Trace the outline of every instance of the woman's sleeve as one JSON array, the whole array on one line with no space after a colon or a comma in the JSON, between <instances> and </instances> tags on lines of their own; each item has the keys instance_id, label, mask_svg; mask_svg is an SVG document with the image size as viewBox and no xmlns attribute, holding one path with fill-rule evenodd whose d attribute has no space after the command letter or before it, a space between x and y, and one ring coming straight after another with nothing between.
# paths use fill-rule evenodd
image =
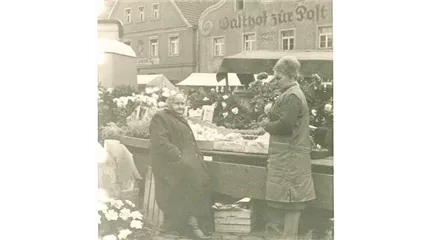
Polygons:
<instances>
[{"instance_id":1,"label":"woman's sleeve","mask_svg":"<svg viewBox=\"0 0 431 240\"><path fill-rule=\"evenodd\" d=\"M278 120L269 122L265 127L265 130L271 134L283 134L290 133L296 122L299 116L301 109L301 104L299 99L296 95L292 94L283 99L280 105L280 114L279 112L280 117Z\"/></svg>"},{"instance_id":2,"label":"woman's sleeve","mask_svg":"<svg viewBox=\"0 0 431 240\"><path fill-rule=\"evenodd\" d=\"M152 119L150 125L150 141L152 149L151 150L156 152L159 155L165 156L167 161L179 161L182 156L180 149L176 146L170 142L166 124L164 120L160 115L156 114Z\"/></svg>"}]
</instances>

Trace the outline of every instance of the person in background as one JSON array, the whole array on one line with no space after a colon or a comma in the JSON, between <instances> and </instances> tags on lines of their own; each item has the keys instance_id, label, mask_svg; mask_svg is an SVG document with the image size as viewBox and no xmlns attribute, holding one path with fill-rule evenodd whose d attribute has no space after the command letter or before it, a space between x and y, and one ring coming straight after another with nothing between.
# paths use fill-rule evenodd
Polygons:
<instances>
[{"instance_id":1,"label":"person in background","mask_svg":"<svg viewBox=\"0 0 431 240\"><path fill-rule=\"evenodd\" d=\"M164 213L164 223L162 227L163 232L175 235L186 235L195 239L208 239L204 221L211 218L211 193L210 178L201 153L197 147L193 133L188 123L183 117L186 99L183 93L178 93L169 97L167 101L167 107L163 110L156 113L152 119L150 125L150 137L151 149L150 153L152 164L151 163L155 181L155 194L157 204Z\"/></svg>"},{"instance_id":2,"label":"person in background","mask_svg":"<svg viewBox=\"0 0 431 240\"><path fill-rule=\"evenodd\" d=\"M310 155L311 149L309 127L309 111L306 99L297 81L299 73L300 65L299 61L293 57L286 56L279 59L274 68L274 79L281 93L270 109L268 114L269 120L264 126L265 130L270 134L269 155L267 162L266 199L270 212L284 212L284 229L282 235L282 239L293 240L297 240L299 220L301 215L301 211L305 209L307 202L315 199L315 192L311 169L311 162Z\"/></svg>"}]
</instances>

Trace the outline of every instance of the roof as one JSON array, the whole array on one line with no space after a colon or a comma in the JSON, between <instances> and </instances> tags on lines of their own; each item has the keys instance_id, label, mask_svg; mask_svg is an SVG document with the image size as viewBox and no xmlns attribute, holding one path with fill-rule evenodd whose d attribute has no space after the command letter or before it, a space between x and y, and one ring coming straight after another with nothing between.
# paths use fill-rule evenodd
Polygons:
<instances>
[{"instance_id":1,"label":"roof","mask_svg":"<svg viewBox=\"0 0 431 240\"><path fill-rule=\"evenodd\" d=\"M274 51L260 50L256 51L242 52L232 56L228 56L223 59L218 70L219 73L221 73L257 74L263 72L270 74L273 74L273 67L280 58L284 56L293 56L297 58L301 64L301 73L306 74L312 74L316 73L322 76L330 77L333 73L333 55L332 51Z\"/></svg>"},{"instance_id":2,"label":"roof","mask_svg":"<svg viewBox=\"0 0 431 240\"><path fill-rule=\"evenodd\" d=\"M121 42L115 40L107 39L98 39L98 44L99 52L102 53L113 53L130 57L136 57L135 53L131 47Z\"/></svg>"},{"instance_id":3,"label":"roof","mask_svg":"<svg viewBox=\"0 0 431 240\"><path fill-rule=\"evenodd\" d=\"M191 25L195 25L196 26L198 25L198 21L203 12L209 7L219 1L220 0L173 0L173 1L186 19Z\"/></svg>"},{"instance_id":4,"label":"roof","mask_svg":"<svg viewBox=\"0 0 431 240\"><path fill-rule=\"evenodd\" d=\"M103 7L102 12L98 15L98 19L109 19L112 11L116 4L118 0L103 0Z\"/></svg>"},{"instance_id":5,"label":"roof","mask_svg":"<svg viewBox=\"0 0 431 240\"><path fill-rule=\"evenodd\" d=\"M216 77L216 73L192 73L191 75L181 82L176 85L179 86L226 86L225 79L221 80L223 81L218 82ZM228 73L228 76L229 86L242 86L239 79L236 74L232 73Z\"/></svg>"}]
</instances>

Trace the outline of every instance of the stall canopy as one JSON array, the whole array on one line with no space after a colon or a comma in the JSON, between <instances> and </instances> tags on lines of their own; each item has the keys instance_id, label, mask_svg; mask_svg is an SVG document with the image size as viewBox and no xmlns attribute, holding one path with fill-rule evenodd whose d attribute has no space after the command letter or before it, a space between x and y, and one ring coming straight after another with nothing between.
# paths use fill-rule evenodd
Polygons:
<instances>
[{"instance_id":1,"label":"stall canopy","mask_svg":"<svg viewBox=\"0 0 431 240\"><path fill-rule=\"evenodd\" d=\"M153 75L138 75L138 80L137 78L138 84L139 85L146 85L160 88L161 89L166 87L167 88L171 90L175 90L177 88L162 74L155 74Z\"/></svg>"},{"instance_id":2,"label":"stall canopy","mask_svg":"<svg viewBox=\"0 0 431 240\"><path fill-rule=\"evenodd\" d=\"M301 72L303 75L318 74L324 78L333 78L333 55L332 51L275 51L259 50L257 51L245 51L235 55L225 57L222 61L218 70L217 78L218 82L225 78L226 73L237 73L243 84L248 84L250 80L250 74L257 74L263 72L270 74L273 74L273 67L280 58L284 56L294 56L301 62ZM230 76L229 78L229 86L230 84Z\"/></svg>"},{"instance_id":3,"label":"stall canopy","mask_svg":"<svg viewBox=\"0 0 431 240\"><path fill-rule=\"evenodd\" d=\"M179 86L202 86L200 87L224 86L226 85L225 80L226 79L220 79L220 82L217 81L216 73L192 73L191 75L176 85ZM239 79L236 74L232 73L228 73L228 76L229 86L242 86Z\"/></svg>"}]
</instances>

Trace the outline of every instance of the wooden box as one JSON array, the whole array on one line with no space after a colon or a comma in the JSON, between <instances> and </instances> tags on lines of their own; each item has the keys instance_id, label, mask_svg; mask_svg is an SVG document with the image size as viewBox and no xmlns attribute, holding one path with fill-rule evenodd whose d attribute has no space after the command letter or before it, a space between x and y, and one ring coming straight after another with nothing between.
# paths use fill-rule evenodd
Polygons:
<instances>
[{"instance_id":1,"label":"wooden box","mask_svg":"<svg viewBox=\"0 0 431 240\"><path fill-rule=\"evenodd\" d=\"M226 151L231 152L235 152L244 153L246 149L245 141L243 144L237 143L235 143L234 141L220 140L219 140L214 142L214 150Z\"/></svg>"},{"instance_id":2,"label":"wooden box","mask_svg":"<svg viewBox=\"0 0 431 240\"><path fill-rule=\"evenodd\" d=\"M215 211L214 215L215 219L215 231L222 233L249 233L252 231L256 221L256 217L253 208L246 210L229 210Z\"/></svg>"},{"instance_id":3,"label":"wooden box","mask_svg":"<svg viewBox=\"0 0 431 240\"><path fill-rule=\"evenodd\" d=\"M197 146L200 150L210 150L210 151L214 150L214 141L208 141L200 140L196 140Z\"/></svg>"}]
</instances>

